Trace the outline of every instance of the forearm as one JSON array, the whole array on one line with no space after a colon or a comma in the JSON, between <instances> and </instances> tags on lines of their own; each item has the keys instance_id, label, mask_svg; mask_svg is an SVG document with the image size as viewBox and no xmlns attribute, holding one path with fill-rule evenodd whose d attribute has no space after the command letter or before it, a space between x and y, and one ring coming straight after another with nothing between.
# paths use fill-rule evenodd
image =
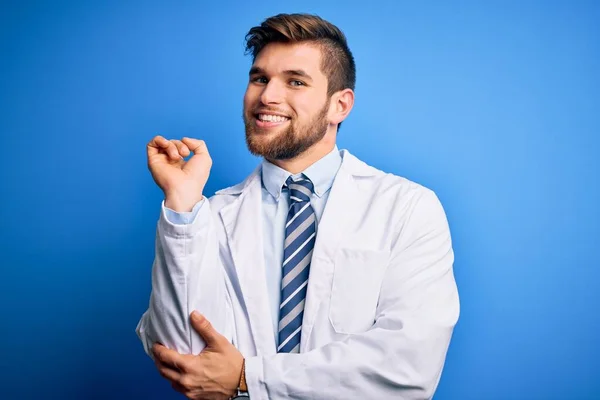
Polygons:
<instances>
[{"instance_id":1,"label":"forearm","mask_svg":"<svg viewBox=\"0 0 600 400\"><path fill-rule=\"evenodd\" d=\"M201 312L213 323L214 327L226 337L231 337L231 312L228 302L223 270L219 260L218 245L209 204L205 201L192 222L186 225L173 224L166 218L164 207L160 217L157 230L155 258L152 271L152 290L149 307L138 324L137 331L147 353L151 355L150 349L153 343L158 342L181 353L188 354L198 354L204 347L204 343L200 337L190 326L189 315L194 310Z\"/></svg>"},{"instance_id":2,"label":"forearm","mask_svg":"<svg viewBox=\"0 0 600 400\"><path fill-rule=\"evenodd\" d=\"M296 354L279 354L268 357L251 357L246 360L245 377L252 399L272 399L284 398L307 399L321 398L334 399L363 398L427 399L432 397L438 383L452 331L452 326L440 327L420 339L416 332L375 328L365 333L353 335L342 341L334 342L306 353Z\"/></svg>"}]
</instances>

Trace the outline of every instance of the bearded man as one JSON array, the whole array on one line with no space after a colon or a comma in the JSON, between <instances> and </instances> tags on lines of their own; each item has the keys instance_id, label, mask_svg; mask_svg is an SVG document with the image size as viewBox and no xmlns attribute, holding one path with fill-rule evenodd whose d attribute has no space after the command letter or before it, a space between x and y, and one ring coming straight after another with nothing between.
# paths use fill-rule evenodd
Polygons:
<instances>
[{"instance_id":1,"label":"bearded man","mask_svg":"<svg viewBox=\"0 0 600 400\"><path fill-rule=\"evenodd\" d=\"M334 25L312 14L280 14L249 30L246 40L252 59L243 112L248 150L264 160L242 183L216 192L210 199L202 194L213 163L204 140L188 138L168 140L158 135L147 146L149 170L165 196L158 224L150 303L136 329L147 353L153 358L162 376L190 399L220 399L248 395L253 399L431 399L438 383L453 330L459 316L459 300L453 273L453 255L450 233L443 208L433 191L406 179L372 167L336 145L337 131L354 106L355 64L344 34Z\"/></svg>"}]
</instances>

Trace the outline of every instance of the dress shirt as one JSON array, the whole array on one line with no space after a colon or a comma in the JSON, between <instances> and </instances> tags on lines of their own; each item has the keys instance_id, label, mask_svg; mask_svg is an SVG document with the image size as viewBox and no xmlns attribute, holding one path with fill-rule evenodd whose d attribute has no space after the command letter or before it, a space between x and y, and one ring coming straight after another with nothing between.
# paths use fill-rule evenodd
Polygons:
<instances>
[{"instance_id":1,"label":"dress shirt","mask_svg":"<svg viewBox=\"0 0 600 400\"><path fill-rule=\"evenodd\" d=\"M314 192L311 197L311 204L315 212L318 233L318 224L324 211L327 200L336 175L342 163L342 158L336 145L332 151L300 173L293 175L287 171L263 159L261 171L262 185L262 217L265 266L267 287L273 327L273 333L276 346L278 345L278 332L279 310L281 291L281 280L285 234L285 226L289 205L289 190L282 187L291 174L295 179L303 175L309 178L314 186ZM191 212L183 212L179 213L165 207L165 216L172 224L190 224L193 220L204 201L204 199L196 204Z\"/></svg>"}]
</instances>

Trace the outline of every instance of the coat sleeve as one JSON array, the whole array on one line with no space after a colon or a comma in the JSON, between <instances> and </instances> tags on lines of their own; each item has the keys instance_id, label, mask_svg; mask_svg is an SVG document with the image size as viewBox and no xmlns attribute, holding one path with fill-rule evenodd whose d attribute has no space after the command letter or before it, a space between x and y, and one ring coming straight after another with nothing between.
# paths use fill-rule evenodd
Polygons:
<instances>
[{"instance_id":1,"label":"coat sleeve","mask_svg":"<svg viewBox=\"0 0 600 400\"><path fill-rule=\"evenodd\" d=\"M369 399L386 398L418 400L432 398L438 383L453 330L459 316L459 300L453 272L453 254L449 229L443 208L433 192L425 190L400 229L397 240L393 243L390 262L386 270L380 293L374 324L368 331L349 335L343 340L332 342L320 348L302 354L280 354L264 357L258 356L246 359L246 378L252 400L289 398L298 399Z\"/></svg>"},{"instance_id":2,"label":"coat sleeve","mask_svg":"<svg viewBox=\"0 0 600 400\"><path fill-rule=\"evenodd\" d=\"M199 354L205 346L204 341L191 326L189 317L192 311L196 310L205 315L217 330L231 341L233 333L233 319L230 300L226 286L226 276L219 257L219 245L209 201L204 200L190 224L173 224L167 217L164 202L157 226L155 246L155 257L152 269L152 289L148 308L139 321L136 330L147 354L152 357L151 347L156 341L183 354Z\"/></svg>"}]
</instances>

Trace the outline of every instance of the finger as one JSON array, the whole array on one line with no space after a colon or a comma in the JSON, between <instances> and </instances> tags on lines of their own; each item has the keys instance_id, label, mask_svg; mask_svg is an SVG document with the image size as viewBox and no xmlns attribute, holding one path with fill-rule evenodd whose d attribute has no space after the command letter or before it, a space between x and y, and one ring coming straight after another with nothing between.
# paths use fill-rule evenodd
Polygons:
<instances>
[{"instance_id":1,"label":"finger","mask_svg":"<svg viewBox=\"0 0 600 400\"><path fill-rule=\"evenodd\" d=\"M205 142L201 140L189 138L183 138L182 142L186 144L191 151L193 152L193 156L189 159L183 168L186 171L191 171L200 172L203 174L209 170L212 165L212 160L209 153Z\"/></svg>"},{"instance_id":2,"label":"finger","mask_svg":"<svg viewBox=\"0 0 600 400\"><path fill-rule=\"evenodd\" d=\"M163 148L163 152L164 150L168 155L170 159L175 160L181 160L183 157L180 156L179 151L177 147L173 141L168 141L168 146L165 148Z\"/></svg>"},{"instance_id":3,"label":"finger","mask_svg":"<svg viewBox=\"0 0 600 400\"><path fill-rule=\"evenodd\" d=\"M166 139L162 136L158 135L149 143L148 148L156 148L160 152L166 153L168 157L173 160L180 160L183 158L179 154L179 152L175 144L171 141Z\"/></svg>"},{"instance_id":4,"label":"finger","mask_svg":"<svg viewBox=\"0 0 600 400\"><path fill-rule=\"evenodd\" d=\"M152 156L159 153L162 149L161 145L164 145L164 143L168 142L165 138L159 135L156 135L147 145L147 150L148 156Z\"/></svg>"},{"instance_id":5,"label":"finger","mask_svg":"<svg viewBox=\"0 0 600 400\"><path fill-rule=\"evenodd\" d=\"M187 389L179 383L175 381L171 381L171 387L178 392L184 394L187 392Z\"/></svg>"},{"instance_id":6,"label":"finger","mask_svg":"<svg viewBox=\"0 0 600 400\"><path fill-rule=\"evenodd\" d=\"M190 154L190 150L187 145L185 145L182 141L178 140L172 140L173 144L174 143L178 150L180 156L185 157L189 156Z\"/></svg>"},{"instance_id":7,"label":"finger","mask_svg":"<svg viewBox=\"0 0 600 400\"><path fill-rule=\"evenodd\" d=\"M182 373L179 371L170 367L170 366L157 360L155 364L160 375L164 378L172 382L179 382L182 377Z\"/></svg>"},{"instance_id":8,"label":"finger","mask_svg":"<svg viewBox=\"0 0 600 400\"><path fill-rule=\"evenodd\" d=\"M208 346L214 347L219 345L221 338L225 338L221 334L217 332L209 321L201 314L194 310L191 315L191 321L192 325L197 332L202 336Z\"/></svg>"},{"instance_id":9,"label":"finger","mask_svg":"<svg viewBox=\"0 0 600 400\"><path fill-rule=\"evenodd\" d=\"M159 344L155 344L152 349L155 359L161 363L173 369L184 371L186 361L184 356L173 350L167 348Z\"/></svg>"},{"instance_id":10,"label":"finger","mask_svg":"<svg viewBox=\"0 0 600 400\"><path fill-rule=\"evenodd\" d=\"M148 146L153 147L159 149L165 149L169 147L170 142L162 136L160 135L156 135L148 144Z\"/></svg>"}]
</instances>

